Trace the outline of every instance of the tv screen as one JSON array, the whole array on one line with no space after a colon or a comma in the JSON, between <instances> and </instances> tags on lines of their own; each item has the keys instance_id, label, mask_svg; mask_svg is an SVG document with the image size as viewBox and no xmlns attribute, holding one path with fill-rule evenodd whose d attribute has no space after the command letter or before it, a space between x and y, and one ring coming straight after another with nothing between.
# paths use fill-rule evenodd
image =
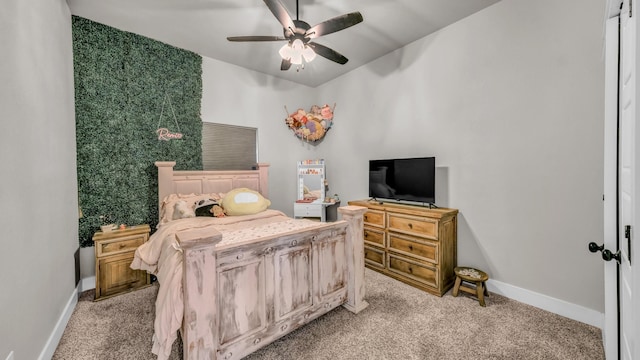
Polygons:
<instances>
[{"instance_id":1,"label":"tv screen","mask_svg":"<svg viewBox=\"0 0 640 360\"><path fill-rule=\"evenodd\" d=\"M435 157L424 157L420 158L389 159L385 160L369 160L369 197L376 199L386 199L398 201L413 202L431 204L435 203Z\"/></svg>"}]
</instances>

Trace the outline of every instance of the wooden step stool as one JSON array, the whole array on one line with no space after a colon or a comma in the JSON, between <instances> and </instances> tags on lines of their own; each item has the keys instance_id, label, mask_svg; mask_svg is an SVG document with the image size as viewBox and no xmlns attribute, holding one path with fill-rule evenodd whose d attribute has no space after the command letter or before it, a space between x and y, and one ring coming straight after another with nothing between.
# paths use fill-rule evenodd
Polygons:
<instances>
[{"instance_id":1,"label":"wooden step stool","mask_svg":"<svg viewBox=\"0 0 640 360\"><path fill-rule=\"evenodd\" d=\"M456 267L454 271L456 275L456 279L452 294L454 297L458 297L459 289L470 294L476 296L481 306L485 306L484 295L489 296L489 294L485 283L489 277L485 272L473 268L465 267ZM475 283L475 287L469 285Z\"/></svg>"}]
</instances>

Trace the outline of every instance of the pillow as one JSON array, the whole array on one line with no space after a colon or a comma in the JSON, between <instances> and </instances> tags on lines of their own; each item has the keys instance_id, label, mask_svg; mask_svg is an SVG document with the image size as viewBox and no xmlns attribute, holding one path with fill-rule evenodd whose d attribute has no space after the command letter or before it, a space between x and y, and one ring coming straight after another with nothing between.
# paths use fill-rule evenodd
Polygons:
<instances>
[{"instance_id":1,"label":"pillow","mask_svg":"<svg viewBox=\"0 0 640 360\"><path fill-rule=\"evenodd\" d=\"M174 205L174 209L172 217L172 220L175 220L185 218L191 218L196 216L194 210L194 205L184 200L177 200Z\"/></svg>"},{"instance_id":2,"label":"pillow","mask_svg":"<svg viewBox=\"0 0 640 360\"><path fill-rule=\"evenodd\" d=\"M248 215L261 212L267 209L272 204L269 200L264 198L261 194L253 190L246 188L238 188L232 190L225 195L220 205L224 208L225 214L230 216L241 215Z\"/></svg>"},{"instance_id":3,"label":"pillow","mask_svg":"<svg viewBox=\"0 0 640 360\"><path fill-rule=\"evenodd\" d=\"M204 199L199 201L196 205L195 210L195 215L198 216L207 216L212 217L214 216L211 210L214 205L219 205L218 201L213 199Z\"/></svg>"},{"instance_id":4,"label":"pillow","mask_svg":"<svg viewBox=\"0 0 640 360\"><path fill-rule=\"evenodd\" d=\"M186 203L191 205L194 210L199 206L203 206L206 204L210 204L213 202L218 202L225 195L220 193L211 193L207 194L202 194L198 195L194 194L170 194L163 199L160 209L160 221L158 225L160 225L174 220L174 212L177 201L185 201Z\"/></svg>"}]
</instances>

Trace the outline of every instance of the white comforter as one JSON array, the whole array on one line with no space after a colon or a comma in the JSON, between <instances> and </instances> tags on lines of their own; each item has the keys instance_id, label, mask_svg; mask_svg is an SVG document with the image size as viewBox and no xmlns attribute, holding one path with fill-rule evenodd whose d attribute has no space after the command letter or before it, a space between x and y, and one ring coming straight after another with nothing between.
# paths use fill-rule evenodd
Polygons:
<instances>
[{"instance_id":1,"label":"white comforter","mask_svg":"<svg viewBox=\"0 0 640 360\"><path fill-rule=\"evenodd\" d=\"M157 355L159 360L167 359L171 352L172 345L175 340L183 319L182 266L182 252L175 236L177 232L189 229L211 227L222 233L222 241L215 246L219 248L224 248L248 241L255 241L261 237L289 232L312 227L321 226L321 223L308 220L295 220L288 217L282 212L274 210L267 210L260 213L252 215L217 218L213 217L199 217L176 220L159 226L148 242L142 245L136 250L134 259L131 265L132 269L145 270L157 276L160 286L156 301L156 315L154 323L154 331L152 352Z\"/></svg>"}]
</instances>

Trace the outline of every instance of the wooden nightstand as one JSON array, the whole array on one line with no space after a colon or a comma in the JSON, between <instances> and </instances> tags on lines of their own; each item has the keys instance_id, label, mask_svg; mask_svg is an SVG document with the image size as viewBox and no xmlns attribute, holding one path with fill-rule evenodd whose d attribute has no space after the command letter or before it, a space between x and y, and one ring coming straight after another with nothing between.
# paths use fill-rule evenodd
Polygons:
<instances>
[{"instance_id":1,"label":"wooden nightstand","mask_svg":"<svg viewBox=\"0 0 640 360\"><path fill-rule=\"evenodd\" d=\"M149 225L129 226L122 230L115 230L108 232L103 232L99 231L94 234L93 239L95 248L96 266L96 277L95 300L101 300L119 294L144 287L150 285L150 276L146 271L130 269L130 265L134 257L135 249L149 240L150 229Z\"/></svg>"}]
</instances>

